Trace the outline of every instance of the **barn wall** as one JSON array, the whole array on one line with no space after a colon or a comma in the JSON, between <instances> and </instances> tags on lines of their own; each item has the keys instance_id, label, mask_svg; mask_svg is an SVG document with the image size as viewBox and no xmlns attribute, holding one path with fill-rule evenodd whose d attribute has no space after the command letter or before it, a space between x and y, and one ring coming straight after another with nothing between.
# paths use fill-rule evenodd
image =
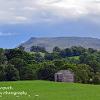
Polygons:
<instances>
[{"instance_id":1,"label":"barn wall","mask_svg":"<svg viewBox=\"0 0 100 100\"><path fill-rule=\"evenodd\" d=\"M63 71L61 71L63 73L60 73L60 71L59 72L55 74L55 81L58 82L74 82L74 74L72 72L65 70Z\"/></svg>"}]
</instances>

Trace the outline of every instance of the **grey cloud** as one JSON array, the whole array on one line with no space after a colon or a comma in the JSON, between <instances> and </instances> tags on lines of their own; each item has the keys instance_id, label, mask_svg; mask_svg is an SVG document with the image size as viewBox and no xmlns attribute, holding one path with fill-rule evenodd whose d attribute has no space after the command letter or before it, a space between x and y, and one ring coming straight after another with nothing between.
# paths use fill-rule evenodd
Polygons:
<instances>
[{"instance_id":1,"label":"grey cloud","mask_svg":"<svg viewBox=\"0 0 100 100\"><path fill-rule=\"evenodd\" d=\"M91 21L97 20L100 20L100 18L96 16L100 16L100 5L99 1L93 0L19 0L0 0L0 23L3 24L8 24L25 23L36 23L41 21L50 22L48 23L56 22L64 20L70 20L68 19L75 20L79 18L90 17Z\"/></svg>"}]
</instances>

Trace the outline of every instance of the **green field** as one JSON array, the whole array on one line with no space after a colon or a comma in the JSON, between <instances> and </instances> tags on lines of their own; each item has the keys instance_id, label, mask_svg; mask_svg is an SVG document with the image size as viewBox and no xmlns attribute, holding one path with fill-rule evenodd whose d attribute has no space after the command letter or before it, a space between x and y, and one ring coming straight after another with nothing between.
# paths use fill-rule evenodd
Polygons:
<instances>
[{"instance_id":1,"label":"green field","mask_svg":"<svg viewBox=\"0 0 100 100\"><path fill-rule=\"evenodd\" d=\"M74 83L76 84L68 83L58 83L42 81L23 81L19 82L1 82L0 85L0 100L100 100L100 86L98 85L90 85L78 84ZM15 95L12 93L21 93L23 91L27 94L19 94ZM10 86L13 88L7 89Z\"/></svg>"}]
</instances>

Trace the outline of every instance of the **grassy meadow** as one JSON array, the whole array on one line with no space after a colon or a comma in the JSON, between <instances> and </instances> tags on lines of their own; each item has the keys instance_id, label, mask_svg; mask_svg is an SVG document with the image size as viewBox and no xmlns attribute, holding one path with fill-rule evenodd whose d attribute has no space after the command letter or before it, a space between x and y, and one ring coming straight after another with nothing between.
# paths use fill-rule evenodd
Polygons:
<instances>
[{"instance_id":1,"label":"grassy meadow","mask_svg":"<svg viewBox=\"0 0 100 100\"><path fill-rule=\"evenodd\" d=\"M17 82L1 82L0 85L0 100L100 100L100 86L98 85L89 85L85 84L69 83L59 83L44 81L21 81ZM12 88L9 88L10 87Z\"/></svg>"}]
</instances>

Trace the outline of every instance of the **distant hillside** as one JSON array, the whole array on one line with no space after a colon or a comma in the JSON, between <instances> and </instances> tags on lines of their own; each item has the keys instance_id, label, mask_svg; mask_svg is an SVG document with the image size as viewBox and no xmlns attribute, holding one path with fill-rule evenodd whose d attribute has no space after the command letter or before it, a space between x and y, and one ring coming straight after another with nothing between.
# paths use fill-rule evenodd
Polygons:
<instances>
[{"instance_id":1,"label":"distant hillside","mask_svg":"<svg viewBox=\"0 0 100 100\"><path fill-rule=\"evenodd\" d=\"M33 37L31 38L27 41L21 44L23 46L24 46L26 51L29 51L32 46L38 46L45 47L47 51L51 52L55 46L57 46L61 48L68 48L72 46L81 46L85 48L89 48L100 49L100 39L95 38L83 37L57 37L43 38L35 38Z\"/></svg>"}]
</instances>

